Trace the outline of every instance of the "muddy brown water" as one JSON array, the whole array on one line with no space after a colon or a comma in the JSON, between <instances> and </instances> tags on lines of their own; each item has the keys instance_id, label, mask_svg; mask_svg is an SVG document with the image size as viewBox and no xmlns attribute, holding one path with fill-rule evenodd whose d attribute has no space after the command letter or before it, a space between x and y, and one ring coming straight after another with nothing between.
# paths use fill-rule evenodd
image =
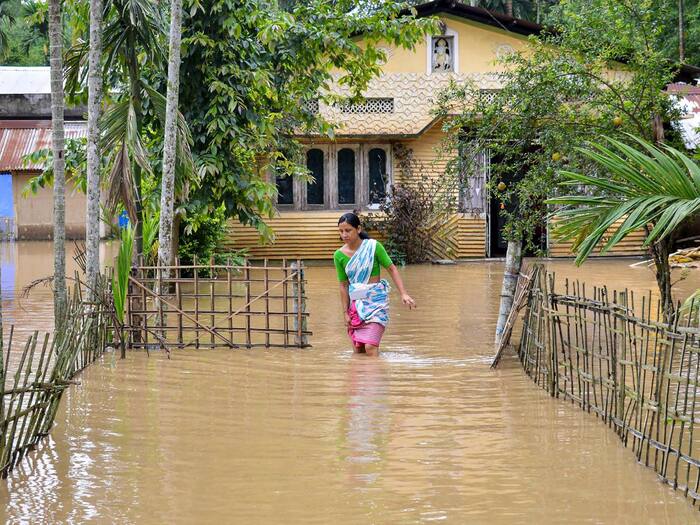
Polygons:
<instances>
[{"instance_id":1,"label":"muddy brown water","mask_svg":"<svg viewBox=\"0 0 700 525\"><path fill-rule=\"evenodd\" d=\"M132 352L124 362L110 353L80 376L80 384L66 391L52 435L0 485L0 518L9 523L379 523L696 523L700 515L681 494L660 483L653 471L637 464L631 451L622 447L614 433L592 416L563 401L551 399L525 376L514 357L508 356L498 371L489 370L502 267L501 262L478 262L449 267L415 266L400 270L420 309L411 313L399 306L394 292L392 318L378 359L352 355L343 330L337 288L332 267L310 267L307 272L313 348L302 350L180 350L169 361L160 353ZM18 243L1 251L5 317L28 328L50 327L50 291L41 288L18 304L18 291L28 282L51 271L51 246L47 243ZM629 268L630 260L591 261L578 270L568 260L548 263L560 275L644 291L655 285L649 270ZM700 286L700 269L678 287L680 296Z\"/></svg>"}]
</instances>

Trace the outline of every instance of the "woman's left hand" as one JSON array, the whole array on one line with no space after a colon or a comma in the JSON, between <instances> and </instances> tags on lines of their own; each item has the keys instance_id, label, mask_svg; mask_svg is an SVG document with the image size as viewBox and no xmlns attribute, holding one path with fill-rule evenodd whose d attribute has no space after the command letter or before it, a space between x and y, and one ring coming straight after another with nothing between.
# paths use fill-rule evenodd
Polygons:
<instances>
[{"instance_id":1,"label":"woman's left hand","mask_svg":"<svg viewBox=\"0 0 700 525\"><path fill-rule=\"evenodd\" d=\"M414 300L407 294L402 294L401 298L403 303L404 304L409 307L409 309L417 308L417 306Z\"/></svg>"}]
</instances>

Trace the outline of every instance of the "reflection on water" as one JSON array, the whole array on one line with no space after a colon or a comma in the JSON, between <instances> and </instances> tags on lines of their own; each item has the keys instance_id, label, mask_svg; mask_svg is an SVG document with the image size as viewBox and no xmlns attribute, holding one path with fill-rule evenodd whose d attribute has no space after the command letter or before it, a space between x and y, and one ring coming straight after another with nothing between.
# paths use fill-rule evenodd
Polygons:
<instances>
[{"instance_id":1,"label":"reflection on water","mask_svg":"<svg viewBox=\"0 0 700 525\"><path fill-rule=\"evenodd\" d=\"M419 310L410 312L395 305L379 359L353 354L343 327L332 266L307 269L313 348L302 350L176 350L169 362L162 354L131 353L125 362L110 354L86 371L64 397L53 434L0 487L0 519L15 523L416 523L436 521L451 523L693 523L699 516L685 498L658 482L653 472L636 464L633 453L620 445L616 436L594 417L546 395L526 378L513 357L507 357L498 371L489 370L502 263L472 263L450 267L416 266L401 271ZM561 277L581 275L590 284L603 281L640 290L654 286L652 274L619 261L594 262L576 270L569 261L551 263ZM686 292L700 284L696 274L680 284ZM44 308L30 297L27 310Z\"/></svg>"},{"instance_id":2,"label":"reflection on water","mask_svg":"<svg viewBox=\"0 0 700 525\"><path fill-rule=\"evenodd\" d=\"M347 408L347 416L346 445L347 449L346 460L355 466L349 465L349 475L357 489L362 490L365 485L370 486L376 482L380 474L374 463L378 463L386 454L386 446L389 428L390 409L388 403L385 362L377 359L369 359L365 356L353 355L348 370L349 378L348 382L349 396Z\"/></svg>"}]
</instances>

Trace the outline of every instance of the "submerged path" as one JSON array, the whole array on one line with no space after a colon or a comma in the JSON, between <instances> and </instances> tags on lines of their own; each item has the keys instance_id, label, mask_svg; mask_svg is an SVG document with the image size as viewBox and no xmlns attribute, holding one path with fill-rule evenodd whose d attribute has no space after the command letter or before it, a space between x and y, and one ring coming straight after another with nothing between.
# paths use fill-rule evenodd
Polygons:
<instances>
[{"instance_id":1,"label":"submerged path","mask_svg":"<svg viewBox=\"0 0 700 525\"><path fill-rule=\"evenodd\" d=\"M351 355L344 333L332 267L307 269L313 348L306 350L177 350L169 362L160 354L131 353L125 362L110 354L81 375L82 384L66 392L52 437L0 486L0 517L10 522L84 523L416 523L436 521L451 523L690 523L700 518L686 499L657 481L654 472L635 463L633 453L619 444L617 436L588 413L549 397L526 377L515 360L508 356L496 372L489 369L502 266L498 263L472 263L450 267L419 266L402 270L410 292L420 305L416 313L398 308L396 299L380 359ZM560 274L642 290L654 285L650 271L628 269L629 261L593 262L581 271L568 262L553 263ZM682 284L687 289L700 285L697 276Z\"/></svg>"}]
</instances>

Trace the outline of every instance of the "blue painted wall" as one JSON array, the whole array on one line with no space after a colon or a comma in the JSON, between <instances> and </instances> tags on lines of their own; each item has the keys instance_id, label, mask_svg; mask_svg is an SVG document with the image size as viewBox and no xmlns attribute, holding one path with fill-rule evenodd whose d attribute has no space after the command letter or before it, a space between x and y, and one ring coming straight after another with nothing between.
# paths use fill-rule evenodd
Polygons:
<instances>
[{"instance_id":1,"label":"blue painted wall","mask_svg":"<svg viewBox=\"0 0 700 525\"><path fill-rule=\"evenodd\" d=\"M8 173L0 173L0 216L9 217L14 217L13 197L12 190L12 176Z\"/></svg>"}]
</instances>

